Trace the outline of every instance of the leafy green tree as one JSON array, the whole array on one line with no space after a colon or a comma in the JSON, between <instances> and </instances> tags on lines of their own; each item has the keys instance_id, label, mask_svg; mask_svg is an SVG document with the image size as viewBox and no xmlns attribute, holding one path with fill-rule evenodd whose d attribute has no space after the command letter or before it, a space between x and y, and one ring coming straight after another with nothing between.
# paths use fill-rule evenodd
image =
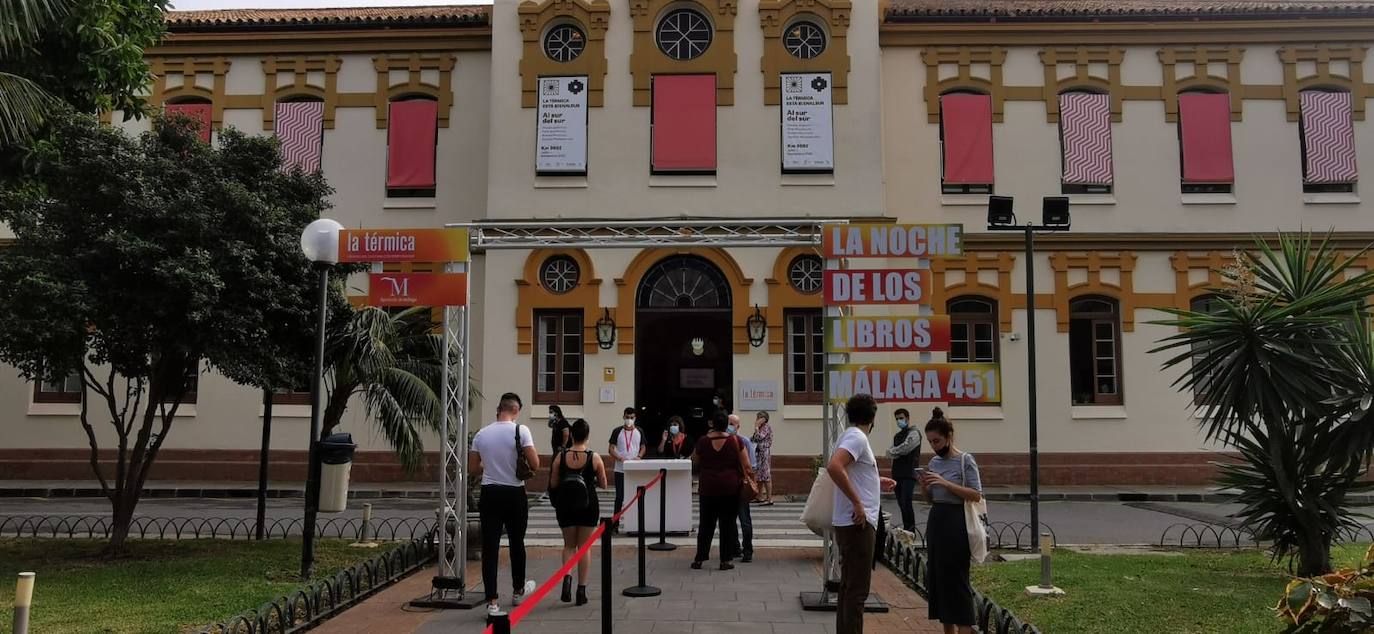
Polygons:
<instances>
[{"instance_id":1,"label":"leafy green tree","mask_svg":"<svg viewBox=\"0 0 1374 634\"><path fill-rule=\"evenodd\" d=\"M1276 248L1257 240L1254 252L1237 253L1207 311L1171 311L1176 318L1158 323L1180 328L1180 332L1164 339L1155 351L1173 353L1163 365L1185 369L1175 384L1197 400L1201 424L1208 438L1240 453L1241 462L1221 465L1220 485L1239 490L1239 518L1258 540L1272 542L1274 558L1296 559L1299 576L1315 576L1331 571L1330 544L1358 525L1348 495L1374 486L1361 480L1374 446L1374 420L1369 413L1374 386L1374 349L1371 345L1368 300L1374 292L1374 272L1351 273L1354 258L1344 258L1329 242L1306 235L1278 235Z\"/></svg>"},{"instance_id":2,"label":"leafy green tree","mask_svg":"<svg viewBox=\"0 0 1374 634\"><path fill-rule=\"evenodd\" d=\"M29 380L58 380L79 373L84 383L80 420L89 442L91 467L114 511L109 553L120 553L143 487L174 422L188 386L188 375L204 364L240 384L263 386L300 372L302 353L292 352L276 366L269 357L288 349L289 341L306 350L313 334L315 278L297 243L301 229L328 207L329 187L320 176L282 170L276 140L225 129L215 147L200 142L193 124L184 118L162 121L136 139L87 115L65 112L52 117L53 135L34 144L36 171L0 189L0 219L16 234L13 243L0 251L0 358ZM340 315L346 302L337 286L331 300ZM101 456L101 443L113 451Z\"/></svg>"},{"instance_id":3,"label":"leafy green tree","mask_svg":"<svg viewBox=\"0 0 1374 634\"><path fill-rule=\"evenodd\" d=\"M63 101L82 113L122 110L126 118L143 114L147 104L142 94L151 77L143 50L158 43L165 31L164 13L170 3L166 0L0 0L0 148L26 140L38 129L57 101Z\"/></svg>"}]
</instances>

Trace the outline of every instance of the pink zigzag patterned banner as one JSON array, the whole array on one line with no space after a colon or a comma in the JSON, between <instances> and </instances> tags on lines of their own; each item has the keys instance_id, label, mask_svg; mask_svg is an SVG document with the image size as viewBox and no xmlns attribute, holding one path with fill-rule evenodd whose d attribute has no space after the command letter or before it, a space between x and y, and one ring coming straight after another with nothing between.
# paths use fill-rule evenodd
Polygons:
<instances>
[{"instance_id":1,"label":"pink zigzag patterned banner","mask_svg":"<svg viewBox=\"0 0 1374 634\"><path fill-rule=\"evenodd\" d=\"M1353 129L1351 95L1347 92L1329 92L1310 90L1299 93L1305 150L1304 178L1306 183L1355 183L1358 174Z\"/></svg>"},{"instance_id":2,"label":"pink zigzag patterned banner","mask_svg":"<svg viewBox=\"0 0 1374 634\"><path fill-rule=\"evenodd\" d=\"M321 166L323 127L323 102L280 102L275 104L275 130L281 144L281 150L284 161L283 168L288 169L298 165L306 172L315 172L320 170Z\"/></svg>"},{"instance_id":3,"label":"pink zigzag patterned banner","mask_svg":"<svg viewBox=\"0 0 1374 634\"><path fill-rule=\"evenodd\" d=\"M1081 93L1060 94L1060 124L1063 153L1063 183L1071 184L1109 185L1113 183L1113 172L1109 94Z\"/></svg>"}]
</instances>

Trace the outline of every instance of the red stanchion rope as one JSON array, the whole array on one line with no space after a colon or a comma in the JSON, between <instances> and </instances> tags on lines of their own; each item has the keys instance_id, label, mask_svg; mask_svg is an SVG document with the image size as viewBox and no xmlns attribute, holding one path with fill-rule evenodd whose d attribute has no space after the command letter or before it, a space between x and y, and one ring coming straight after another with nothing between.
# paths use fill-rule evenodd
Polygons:
<instances>
[{"instance_id":1,"label":"red stanchion rope","mask_svg":"<svg viewBox=\"0 0 1374 634\"><path fill-rule=\"evenodd\" d=\"M512 629L546 597L565 575L569 574L579 561L595 544L605 531L606 525L603 523L598 525L590 537L567 562L541 585L519 606L509 615ZM612 523L619 522L626 512L642 499L639 490L612 518ZM645 493L662 480L664 474L661 472L644 486ZM485 629L484 634L492 634L494 628L489 624Z\"/></svg>"}]
</instances>

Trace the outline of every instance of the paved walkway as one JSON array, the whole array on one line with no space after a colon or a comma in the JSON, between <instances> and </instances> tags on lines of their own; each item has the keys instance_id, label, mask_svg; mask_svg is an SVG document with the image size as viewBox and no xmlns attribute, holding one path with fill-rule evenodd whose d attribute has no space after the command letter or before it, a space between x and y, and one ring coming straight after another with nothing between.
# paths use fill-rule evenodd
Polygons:
<instances>
[{"instance_id":1,"label":"paved walkway","mask_svg":"<svg viewBox=\"0 0 1374 634\"><path fill-rule=\"evenodd\" d=\"M834 612L806 612L801 609L798 593L819 589L821 554L819 549L761 549L751 564L737 563L734 571L717 571L710 561L703 570L690 570L691 548L648 555L648 583L664 590L660 597L632 599L621 596L620 591L636 582L635 553L632 548L616 548L613 578L614 629L619 632L698 634L732 633L791 634L834 633ZM367 632L480 632L485 626L484 608L463 611L416 611L406 605L411 598L427 595L433 572L417 573L316 629L323 634L357 634ZM881 565L874 572L873 590L893 607L888 614L868 614L865 634L940 633L939 626L926 620L926 603ZM594 557L589 589L590 604L579 607L559 602L557 586L514 631L548 633L592 633L601 630L600 563ZM558 568L560 551L547 548L531 548L528 574L541 583ZM509 609L509 568L503 551L501 575L502 605ZM469 585L481 588L479 562L469 562Z\"/></svg>"}]
</instances>

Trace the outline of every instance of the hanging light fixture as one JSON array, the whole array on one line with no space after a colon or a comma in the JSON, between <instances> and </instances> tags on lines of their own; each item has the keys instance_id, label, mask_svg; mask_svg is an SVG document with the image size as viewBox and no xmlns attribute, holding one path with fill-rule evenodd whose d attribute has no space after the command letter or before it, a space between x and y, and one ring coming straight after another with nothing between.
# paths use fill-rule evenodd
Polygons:
<instances>
[{"instance_id":1,"label":"hanging light fixture","mask_svg":"<svg viewBox=\"0 0 1374 634\"><path fill-rule=\"evenodd\" d=\"M611 317L608 308L603 308L603 317L596 322L596 335L599 348L603 350L608 350L612 348L616 339L616 323Z\"/></svg>"},{"instance_id":2,"label":"hanging light fixture","mask_svg":"<svg viewBox=\"0 0 1374 634\"><path fill-rule=\"evenodd\" d=\"M753 314L747 318L746 322L748 339L751 346L757 348L765 341L767 322L756 303L755 309Z\"/></svg>"}]
</instances>

